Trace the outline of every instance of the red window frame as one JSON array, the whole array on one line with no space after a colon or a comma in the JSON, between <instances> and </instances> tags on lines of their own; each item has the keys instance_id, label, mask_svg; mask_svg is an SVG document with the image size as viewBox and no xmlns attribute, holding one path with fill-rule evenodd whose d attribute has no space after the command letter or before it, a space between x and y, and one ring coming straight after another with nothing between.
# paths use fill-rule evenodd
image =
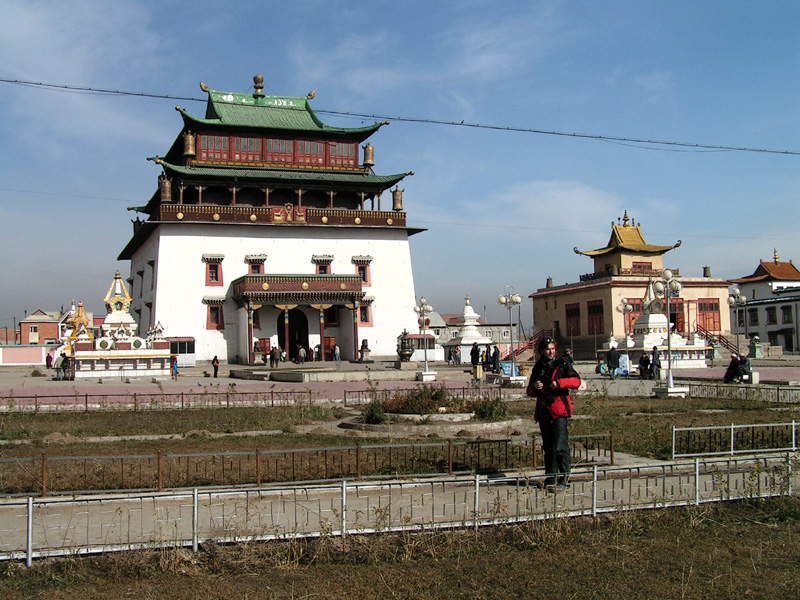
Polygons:
<instances>
[{"instance_id":1,"label":"red window frame","mask_svg":"<svg viewBox=\"0 0 800 600\"><path fill-rule=\"evenodd\" d=\"M369 305L359 305L359 312L358 325L361 327L371 327L373 324L371 306Z\"/></svg>"},{"instance_id":2,"label":"red window frame","mask_svg":"<svg viewBox=\"0 0 800 600\"><path fill-rule=\"evenodd\" d=\"M370 265L366 264L364 265L356 265L356 273L361 277L363 285L368 287L371 286L371 280Z\"/></svg>"},{"instance_id":3,"label":"red window frame","mask_svg":"<svg viewBox=\"0 0 800 600\"><path fill-rule=\"evenodd\" d=\"M207 318L206 329L211 330L224 330L224 315L223 306L219 305L207 305Z\"/></svg>"},{"instance_id":4,"label":"red window frame","mask_svg":"<svg viewBox=\"0 0 800 600\"><path fill-rule=\"evenodd\" d=\"M707 330L716 333L720 332L721 323L720 312L720 304L719 299L713 298L700 298L697 300L698 320L698 324Z\"/></svg>"},{"instance_id":5,"label":"red window frame","mask_svg":"<svg viewBox=\"0 0 800 600\"><path fill-rule=\"evenodd\" d=\"M316 274L331 274L330 265L326 264L316 264Z\"/></svg>"},{"instance_id":6,"label":"red window frame","mask_svg":"<svg viewBox=\"0 0 800 600\"><path fill-rule=\"evenodd\" d=\"M249 267L250 267L249 270L250 274L263 274L263 264L259 263L251 263Z\"/></svg>"},{"instance_id":7,"label":"red window frame","mask_svg":"<svg viewBox=\"0 0 800 600\"><path fill-rule=\"evenodd\" d=\"M206 264L206 286L223 286L223 282L222 263L210 262Z\"/></svg>"}]
</instances>

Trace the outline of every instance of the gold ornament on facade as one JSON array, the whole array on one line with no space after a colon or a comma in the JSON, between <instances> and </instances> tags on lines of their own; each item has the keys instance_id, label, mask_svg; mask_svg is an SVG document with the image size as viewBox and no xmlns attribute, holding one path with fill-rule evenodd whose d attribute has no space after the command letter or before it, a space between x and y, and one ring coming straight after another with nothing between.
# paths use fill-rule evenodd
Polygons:
<instances>
[{"instance_id":1,"label":"gold ornament on facade","mask_svg":"<svg viewBox=\"0 0 800 600\"><path fill-rule=\"evenodd\" d=\"M212 218L213 218L214 221L219 221L220 217L219 213L214 213Z\"/></svg>"},{"instance_id":2,"label":"gold ornament on facade","mask_svg":"<svg viewBox=\"0 0 800 600\"><path fill-rule=\"evenodd\" d=\"M308 290L309 286L307 282L303 282L301 286L303 290Z\"/></svg>"},{"instance_id":3,"label":"gold ornament on facade","mask_svg":"<svg viewBox=\"0 0 800 600\"><path fill-rule=\"evenodd\" d=\"M340 287L340 290L346 290L346 285L345 283L341 283L339 287Z\"/></svg>"},{"instance_id":4,"label":"gold ornament on facade","mask_svg":"<svg viewBox=\"0 0 800 600\"><path fill-rule=\"evenodd\" d=\"M362 146L364 151L364 155L363 166L368 167L372 167L375 165L374 158L374 148L369 142L364 146Z\"/></svg>"},{"instance_id":5,"label":"gold ornament on facade","mask_svg":"<svg viewBox=\"0 0 800 600\"><path fill-rule=\"evenodd\" d=\"M387 218L387 223L388 225L392 225L393 223L393 219L389 218L388 220Z\"/></svg>"},{"instance_id":6,"label":"gold ornament on facade","mask_svg":"<svg viewBox=\"0 0 800 600\"><path fill-rule=\"evenodd\" d=\"M265 283L262 284L262 290L266 291L269 290L269 284L265 282Z\"/></svg>"},{"instance_id":7,"label":"gold ornament on facade","mask_svg":"<svg viewBox=\"0 0 800 600\"><path fill-rule=\"evenodd\" d=\"M251 222L253 222L257 221L257 217L256 214L251 214L250 217L249 216Z\"/></svg>"},{"instance_id":8,"label":"gold ornament on facade","mask_svg":"<svg viewBox=\"0 0 800 600\"><path fill-rule=\"evenodd\" d=\"M172 198L172 187L171 180L167 178L165 174L162 173L158 178L160 192L161 202L166 203L171 202Z\"/></svg>"},{"instance_id":9,"label":"gold ornament on facade","mask_svg":"<svg viewBox=\"0 0 800 600\"><path fill-rule=\"evenodd\" d=\"M321 220L323 222L321 223L327 224L328 222L328 218L327 216L323 216Z\"/></svg>"},{"instance_id":10,"label":"gold ornament on facade","mask_svg":"<svg viewBox=\"0 0 800 600\"><path fill-rule=\"evenodd\" d=\"M182 212L178 212L176 216L178 220L183 220L184 218L184 214Z\"/></svg>"},{"instance_id":11,"label":"gold ornament on facade","mask_svg":"<svg viewBox=\"0 0 800 600\"><path fill-rule=\"evenodd\" d=\"M196 140L195 135L188 131L183 134L184 140L184 156L191 157L196 156Z\"/></svg>"},{"instance_id":12,"label":"gold ornament on facade","mask_svg":"<svg viewBox=\"0 0 800 600\"><path fill-rule=\"evenodd\" d=\"M403 211L403 193L405 189L400 190L398 185L393 191L392 189L393 207L393 211Z\"/></svg>"},{"instance_id":13,"label":"gold ornament on facade","mask_svg":"<svg viewBox=\"0 0 800 600\"><path fill-rule=\"evenodd\" d=\"M356 225L360 225L361 223L361 219L358 217L356 217L354 221Z\"/></svg>"}]
</instances>

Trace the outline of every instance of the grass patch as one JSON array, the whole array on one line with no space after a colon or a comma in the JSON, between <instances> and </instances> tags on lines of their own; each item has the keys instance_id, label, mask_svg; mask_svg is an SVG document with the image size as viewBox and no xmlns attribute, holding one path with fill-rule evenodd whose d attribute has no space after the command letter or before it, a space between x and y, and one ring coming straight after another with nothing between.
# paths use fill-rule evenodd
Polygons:
<instances>
[{"instance_id":1,"label":"grass patch","mask_svg":"<svg viewBox=\"0 0 800 600\"><path fill-rule=\"evenodd\" d=\"M115 553L102 556L35 561L30 571L19 563L0 563L0 590L6 600L36 597L83 599L102 597L191 599L244 598L284 599L311 598L389 599L394 598L438 599L443 598L580 598L594 600L626 598L796 598L800 593L800 501L790 498L614 514L593 520L589 518L556 519L470 531L430 531L350 537L344 541L324 534L320 539L229 545L205 544L196 555L185 549Z\"/></svg>"}]
</instances>

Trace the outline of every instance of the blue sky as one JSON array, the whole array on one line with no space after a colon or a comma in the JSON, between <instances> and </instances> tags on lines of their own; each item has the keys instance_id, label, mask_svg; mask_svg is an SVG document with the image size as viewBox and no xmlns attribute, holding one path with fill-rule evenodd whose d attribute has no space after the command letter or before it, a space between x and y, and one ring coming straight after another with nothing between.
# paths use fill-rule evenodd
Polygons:
<instances>
[{"instance_id":1,"label":"blue sky","mask_svg":"<svg viewBox=\"0 0 800 600\"><path fill-rule=\"evenodd\" d=\"M217 90L248 92L254 73L263 73L266 94L301 96L315 89L314 109L620 137L800 151L800 2L688 2L380 1L239 2L115 1L45 2L0 0L0 78L201 98L200 81ZM402 184L409 225L429 230L411 238L416 290L441 312L459 312L468 293L477 311L493 321L508 318L495 300L508 284L524 296L542 286L549 275L560 285L592 270L591 260L571 250L603 247L610 235L610 222L627 210L653 244L684 243L664 260L687 276L699 276L707 264L716 278L748 275L777 248L782 260L800 259L800 156L658 147L498 130L394 121L373 136L377 173L416 172ZM37 309L57 309L76 298L96 312L117 268L127 277L129 264L115 259L133 231L127 206L144 204L156 188L159 169L145 157L164 154L182 126L175 104L202 115L205 106L198 102L77 93L0 83L0 219L4 226L0 242L0 328ZM320 115L328 124L355 126L376 120ZM530 326L530 310L522 311L523 325Z\"/></svg>"}]
</instances>

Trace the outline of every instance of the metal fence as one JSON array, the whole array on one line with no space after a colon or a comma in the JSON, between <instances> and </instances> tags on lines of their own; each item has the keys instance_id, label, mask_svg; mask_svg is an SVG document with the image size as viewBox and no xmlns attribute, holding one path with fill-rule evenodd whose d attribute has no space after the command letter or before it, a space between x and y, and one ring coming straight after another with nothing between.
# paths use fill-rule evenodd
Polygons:
<instances>
[{"instance_id":1,"label":"metal fence","mask_svg":"<svg viewBox=\"0 0 800 600\"><path fill-rule=\"evenodd\" d=\"M595 516L603 512L688 505L748 498L794 495L798 482L796 458L788 455L745 459L737 458L700 460L644 467L575 469L569 489L550 493L541 485L544 475L532 476L524 472L497 479L481 475L437 478L423 481L355 482L345 480L332 484L237 490L214 490L36 499L30 498L0 502L0 560L24 559L30 567L34 558L148 548L191 547L195 552L202 541L232 542L334 536L406 530L419 532L430 529L472 527L571 516Z\"/></svg>"},{"instance_id":2,"label":"metal fence","mask_svg":"<svg viewBox=\"0 0 800 600\"><path fill-rule=\"evenodd\" d=\"M513 439L453 441L418 444L370 445L286 450L193 454L118 455L112 456L47 456L0 460L0 495L29 494L56 494L127 490L161 490L210 486L259 486L272 483L323 481L342 478L355 479L397 476L466 473L490 473L526 468L536 468L543 462L539 443L530 438L522 440ZM570 437L573 464L585 463L613 464L613 433Z\"/></svg>"},{"instance_id":3,"label":"metal fence","mask_svg":"<svg viewBox=\"0 0 800 600\"><path fill-rule=\"evenodd\" d=\"M194 392L156 393L127 392L123 393L75 393L71 395L47 395L43 394L23 395L14 395L0 398L0 413L23 412L85 412L182 410L248 407L306 406L317 403L341 402L345 405L365 404L375 398L383 400L394 395L418 390L420 384L414 387L383 389L344 390L341 398L322 397L312 389L294 390L236 391L233 385L221 390L206 390ZM503 390L496 385L447 387L448 395L466 400L503 399Z\"/></svg>"},{"instance_id":4,"label":"metal fence","mask_svg":"<svg viewBox=\"0 0 800 600\"><path fill-rule=\"evenodd\" d=\"M794 421L790 423L717 426L677 428L673 426L672 445L672 458L702 456L749 454L764 452L798 451L798 424Z\"/></svg>"},{"instance_id":5,"label":"metal fence","mask_svg":"<svg viewBox=\"0 0 800 600\"><path fill-rule=\"evenodd\" d=\"M729 384L714 382L706 382L702 383L689 383L689 395L693 398L719 398L780 404L800 404L800 388L796 387L780 386Z\"/></svg>"}]
</instances>

